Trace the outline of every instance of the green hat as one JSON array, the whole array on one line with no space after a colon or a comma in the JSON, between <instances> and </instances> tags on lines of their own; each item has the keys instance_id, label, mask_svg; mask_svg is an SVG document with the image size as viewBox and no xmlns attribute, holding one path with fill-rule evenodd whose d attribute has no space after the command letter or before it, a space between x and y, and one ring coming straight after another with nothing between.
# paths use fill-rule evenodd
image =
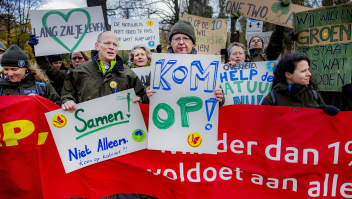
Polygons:
<instances>
[{"instance_id":1,"label":"green hat","mask_svg":"<svg viewBox=\"0 0 352 199\"><path fill-rule=\"evenodd\" d=\"M169 37L169 41L171 42L172 38L173 35L178 34L184 34L190 37L194 45L196 42L196 38L194 28L191 24L190 22L183 20L179 20L171 29L171 33Z\"/></svg>"},{"instance_id":2,"label":"green hat","mask_svg":"<svg viewBox=\"0 0 352 199\"><path fill-rule=\"evenodd\" d=\"M14 44L9 47L4 53L1 60L1 64L2 66L21 67L29 67L28 57L27 56L23 50L19 48L16 44Z\"/></svg>"},{"instance_id":3,"label":"green hat","mask_svg":"<svg viewBox=\"0 0 352 199\"><path fill-rule=\"evenodd\" d=\"M1 43L0 44L0 51L6 51L7 48L5 44Z\"/></svg>"}]
</instances>

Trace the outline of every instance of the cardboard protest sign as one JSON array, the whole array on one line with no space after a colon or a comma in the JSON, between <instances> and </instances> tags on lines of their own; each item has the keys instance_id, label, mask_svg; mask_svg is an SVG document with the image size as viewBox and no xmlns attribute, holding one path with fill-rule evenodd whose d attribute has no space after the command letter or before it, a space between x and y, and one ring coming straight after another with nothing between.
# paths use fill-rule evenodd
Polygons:
<instances>
[{"instance_id":1,"label":"cardboard protest sign","mask_svg":"<svg viewBox=\"0 0 352 199\"><path fill-rule=\"evenodd\" d=\"M270 39L271 36L273 31L268 31L270 32L254 33L250 34L246 34L247 45L249 48L250 44L250 42L249 44L251 38L259 36L257 37L259 37L263 40L264 44L263 42L263 48L265 49L269 43Z\"/></svg>"},{"instance_id":2,"label":"cardboard protest sign","mask_svg":"<svg viewBox=\"0 0 352 199\"><path fill-rule=\"evenodd\" d=\"M77 109L74 113L70 113L61 109L55 111L49 112L45 114L52 133L66 173L106 160L147 148L147 132L140 109L138 104L132 103L132 99L136 98L133 88L128 90L89 101L77 104Z\"/></svg>"},{"instance_id":3,"label":"cardboard protest sign","mask_svg":"<svg viewBox=\"0 0 352 199\"><path fill-rule=\"evenodd\" d=\"M219 104L213 91L219 87L217 80L218 69L221 57L218 55L188 55L154 53L152 54L151 75L151 89L158 91L150 98L149 129L148 149L152 149L191 152L210 153L215 154L217 143L218 115Z\"/></svg>"},{"instance_id":4,"label":"cardboard protest sign","mask_svg":"<svg viewBox=\"0 0 352 199\"><path fill-rule=\"evenodd\" d=\"M134 73L138 76L144 86L146 82L146 80L147 80L151 70L151 67L149 66L147 67L141 67L135 68L131 68Z\"/></svg>"},{"instance_id":5,"label":"cardboard protest sign","mask_svg":"<svg viewBox=\"0 0 352 199\"><path fill-rule=\"evenodd\" d=\"M224 96L226 105L237 104L253 104L257 105L261 104L262 99L269 93L272 84L273 76L273 70L277 62L271 61L267 61L265 62L261 62L241 63L233 65L224 64L219 66L219 71L218 80L223 91Z\"/></svg>"},{"instance_id":6,"label":"cardboard protest sign","mask_svg":"<svg viewBox=\"0 0 352 199\"><path fill-rule=\"evenodd\" d=\"M142 44L152 49L156 49L157 45L159 45L159 26L158 19L120 19L113 18L111 21L111 30L117 35L119 42L119 50L131 50L133 46L137 45Z\"/></svg>"},{"instance_id":7,"label":"cardboard protest sign","mask_svg":"<svg viewBox=\"0 0 352 199\"><path fill-rule=\"evenodd\" d=\"M296 13L294 15L294 31L298 36L298 41L295 42L295 50L309 57L311 61L310 71L313 75L319 90L326 91L342 91L342 86L351 82L351 74L352 40L351 36L352 14L352 4L344 4L342 5L329 7L325 7L304 12Z\"/></svg>"},{"instance_id":8,"label":"cardboard protest sign","mask_svg":"<svg viewBox=\"0 0 352 199\"><path fill-rule=\"evenodd\" d=\"M35 52L36 56L40 56L65 53L70 53L80 51L93 50L95 42L97 41L98 35L106 29L101 7L93 7L69 9L51 10L30 10L32 32L40 42L35 47Z\"/></svg>"},{"instance_id":9,"label":"cardboard protest sign","mask_svg":"<svg viewBox=\"0 0 352 199\"><path fill-rule=\"evenodd\" d=\"M209 18L205 18L187 14L183 14L182 19L190 22L195 29L196 40L196 44L195 48L196 48L198 54L220 54L220 49L226 48L227 34L227 25L228 19Z\"/></svg>"},{"instance_id":10,"label":"cardboard protest sign","mask_svg":"<svg viewBox=\"0 0 352 199\"><path fill-rule=\"evenodd\" d=\"M240 10L242 16L256 19L292 28L293 26L293 13L302 11L311 10L311 8L301 6L293 4L285 7L281 5L281 1L271 0L263 0L259 1L255 0L228 0L226 4L225 11L226 14L230 14L235 11Z\"/></svg>"}]
</instances>

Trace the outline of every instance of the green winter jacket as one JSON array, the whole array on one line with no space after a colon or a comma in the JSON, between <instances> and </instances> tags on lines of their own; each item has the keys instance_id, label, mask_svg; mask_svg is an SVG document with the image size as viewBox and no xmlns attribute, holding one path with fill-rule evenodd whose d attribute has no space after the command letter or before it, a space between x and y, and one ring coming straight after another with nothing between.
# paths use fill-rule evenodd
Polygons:
<instances>
[{"instance_id":1,"label":"green winter jacket","mask_svg":"<svg viewBox=\"0 0 352 199\"><path fill-rule=\"evenodd\" d=\"M51 65L49 61L47 60L46 56L38 56L40 57L36 57L36 61L39 67L43 70L50 80L52 82L50 82L53 86L59 95L60 95L62 90L63 84L65 78L68 73L68 70L63 67L59 70Z\"/></svg>"},{"instance_id":2,"label":"green winter jacket","mask_svg":"<svg viewBox=\"0 0 352 199\"><path fill-rule=\"evenodd\" d=\"M288 84L279 83L274 86L273 90L275 94L277 103L275 104L278 106L298 107L307 108L320 108L320 105L325 105L325 103L321 96L318 93L319 99L317 102L315 99L311 90L311 89L306 86L297 84L292 84L291 92L288 92ZM262 105L273 105L272 99L269 93L262 101Z\"/></svg>"},{"instance_id":3,"label":"green winter jacket","mask_svg":"<svg viewBox=\"0 0 352 199\"><path fill-rule=\"evenodd\" d=\"M136 95L140 97L144 96L144 89L143 85L136 74L128 67L123 65L123 60L116 54L116 64L109 71L104 74L99 68L97 61L100 61L97 55L93 61L88 61L84 62L75 68L76 69L71 70L65 79L61 95L61 100L62 104L67 101L72 100L76 103L80 103L114 93L114 89L110 87L110 82L117 82L117 92L129 89L134 88Z\"/></svg>"},{"instance_id":4,"label":"green winter jacket","mask_svg":"<svg viewBox=\"0 0 352 199\"><path fill-rule=\"evenodd\" d=\"M13 83L8 80L4 79L1 79L0 83L0 87L2 87L2 89L1 96L16 95L28 95L32 93L37 94L38 94L37 91L35 83L34 75L30 73L18 82ZM42 97L46 98L58 105L60 105L60 97L57 93L52 85L48 82L46 82L45 85L45 92L43 96Z\"/></svg>"},{"instance_id":5,"label":"green winter jacket","mask_svg":"<svg viewBox=\"0 0 352 199\"><path fill-rule=\"evenodd\" d=\"M285 37L284 32L284 28L283 26L275 25L274 31L273 32L270 38L269 44L268 44L263 53L263 49L254 49L250 50L250 54L248 59L247 60L248 62L252 62L269 61L278 59L278 58L283 50L283 41Z\"/></svg>"}]
</instances>

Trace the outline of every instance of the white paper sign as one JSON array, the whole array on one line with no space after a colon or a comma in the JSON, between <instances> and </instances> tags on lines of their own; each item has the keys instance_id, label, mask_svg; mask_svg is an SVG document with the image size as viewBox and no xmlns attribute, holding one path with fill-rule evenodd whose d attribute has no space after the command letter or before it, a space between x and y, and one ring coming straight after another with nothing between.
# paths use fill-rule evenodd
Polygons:
<instances>
[{"instance_id":1,"label":"white paper sign","mask_svg":"<svg viewBox=\"0 0 352 199\"><path fill-rule=\"evenodd\" d=\"M260 21L255 19L251 19L247 18L248 19L246 29L247 34L250 33L258 32L258 33L262 32L263 25L263 21Z\"/></svg>"},{"instance_id":2,"label":"white paper sign","mask_svg":"<svg viewBox=\"0 0 352 199\"><path fill-rule=\"evenodd\" d=\"M138 103L132 103L132 99L136 98L133 88L121 92L78 104L77 109L74 113L70 113L61 109L55 111L49 112L45 114L48 122L62 162L66 173L106 160L130 153L147 148L147 130Z\"/></svg>"},{"instance_id":3,"label":"white paper sign","mask_svg":"<svg viewBox=\"0 0 352 199\"><path fill-rule=\"evenodd\" d=\"M150 149L192 152L216 154L217 150L218 120L218 110L219 104L213 90L219 87L217 80L218 69L221 59L220 55L190 55L168 54L152 53L151 76L151 89L158 91L150 98L148 149Z\"/></svg>"},{"instance_id":4,"label":"white paper sign","mask_svg":"<svg viewBox=\"0 0 352 199\"><path fill-rule=\"evenodd\" d=\"M131 68L134 73L138 76L144 86L146 82L146 80L147 80L151 70L151 67L149 66L147 67L141 67L135 68Z\"/></svg>"},{"instance_id":5,"label":"white paper sign","mask_svg":"<svg viewBox=\"0 0 352 199\"><path fill-rule=\"evenodd\" d=\"M119 42L119 50L131 50L133 46L137 45L142 44L152 49L156 49L157 45L159 45L159 24L157 19L120 19L113 18L111 21L111 30L117 35Z\"/></svg>"},{"instance_id":6,"label":"white paper sign","mask_svg":"<svg viewBox=\"0 0 352 199\"><path fill-rule=\"evenodd\" d=\"M95 42L97 41L98 35L106 29L101 7L91 7L70 9L48 10L30 10L30 15L32 32L40 42L35 47L35 52L36 56L40 56L75 52L80 51L93 50Z\"/></svg>"},{"instance_id":7,"label":"white paper sign","mask_svg":"<svg viewBox=\"0 0 352 199\"><path fill-rule=\"evenodd\" d=\"M260 105L263 99L270 91L273 79L273 70L276 65L276 61L268 61L266 62L249 62L233 65L224 64L219 66L219 73L218 80L223 91L224 96L226 105L239 104L249 104Z\"/></svg>"},{"instance_id":8,"label":"white paper sign","mask_svg":"<svg viewBox=\"0 0 352 199\"><path fill-rule=\"evenodd\" d=\"M255 33L251 34L247 34L246 37L248 38L247 41L247 45L249 48L250 44L250 42L249 44L251 38L258 36L264 41L263 48L264 49L266 48L269 43L270 39L271 36L273 31L268 31L270 32Z\"/></svg>"}]
</instances>

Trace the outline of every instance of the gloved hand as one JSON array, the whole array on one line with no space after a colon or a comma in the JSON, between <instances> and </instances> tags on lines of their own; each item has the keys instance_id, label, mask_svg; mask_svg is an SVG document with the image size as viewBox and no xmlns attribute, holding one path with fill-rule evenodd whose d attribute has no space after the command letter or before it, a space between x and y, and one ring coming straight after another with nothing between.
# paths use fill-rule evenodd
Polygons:
<instances>
[{"instance_id":1,"label":"gloved hand","mask_svg":"<svg viewBox=\"0 0 352 199\"><path fill-rule=\"evenodd\" d=\"M31 46L32 50L34 50L34 46L38 44L39 42L39 41L35 36L33 33L31 36L30 34L30 38L28 44L29 45Z\"/></svg>"},{"instance_id":2,"label":"gloved hand","mask_svg":"<svg viewBox=\"0 0 352 199\"><path fill-rule=\"evenodd\" d=\"M298 39L298 35L295 35L292 29L290 32L290 40L293 41L297 41Z\"/></svg>"},{"instance_id":3,"label":"gloved hand","mask_svg":"<svg viewBox=\"0 0 352 199\"><path fill-rule=\"evenodd\" d=\"M288 6L291 2L291 0L280 0L282 6Z\"/></svg>"},{"instance_id":4,"label":"gloved hand","mask_svg":"<svg viewBox=\"0 0 352 199\"><path fill-rule=\"evenodd\" d=\"M236 11L231 14L231 18L236 20L241 16L241 12L238 10Z\"/></svg>"},{"instance_id":5,"label":"gloved hand","mask_svg":"<svg viewBox=\"0 0 352 199\"><path fill-rule=\"evenodd\" d=\"M325 113L331 116L334 116L339 113L340 110L334 106L330 105L320 105L320 108L324 110L324 114Z\"/></svg>"}]
</instances>

